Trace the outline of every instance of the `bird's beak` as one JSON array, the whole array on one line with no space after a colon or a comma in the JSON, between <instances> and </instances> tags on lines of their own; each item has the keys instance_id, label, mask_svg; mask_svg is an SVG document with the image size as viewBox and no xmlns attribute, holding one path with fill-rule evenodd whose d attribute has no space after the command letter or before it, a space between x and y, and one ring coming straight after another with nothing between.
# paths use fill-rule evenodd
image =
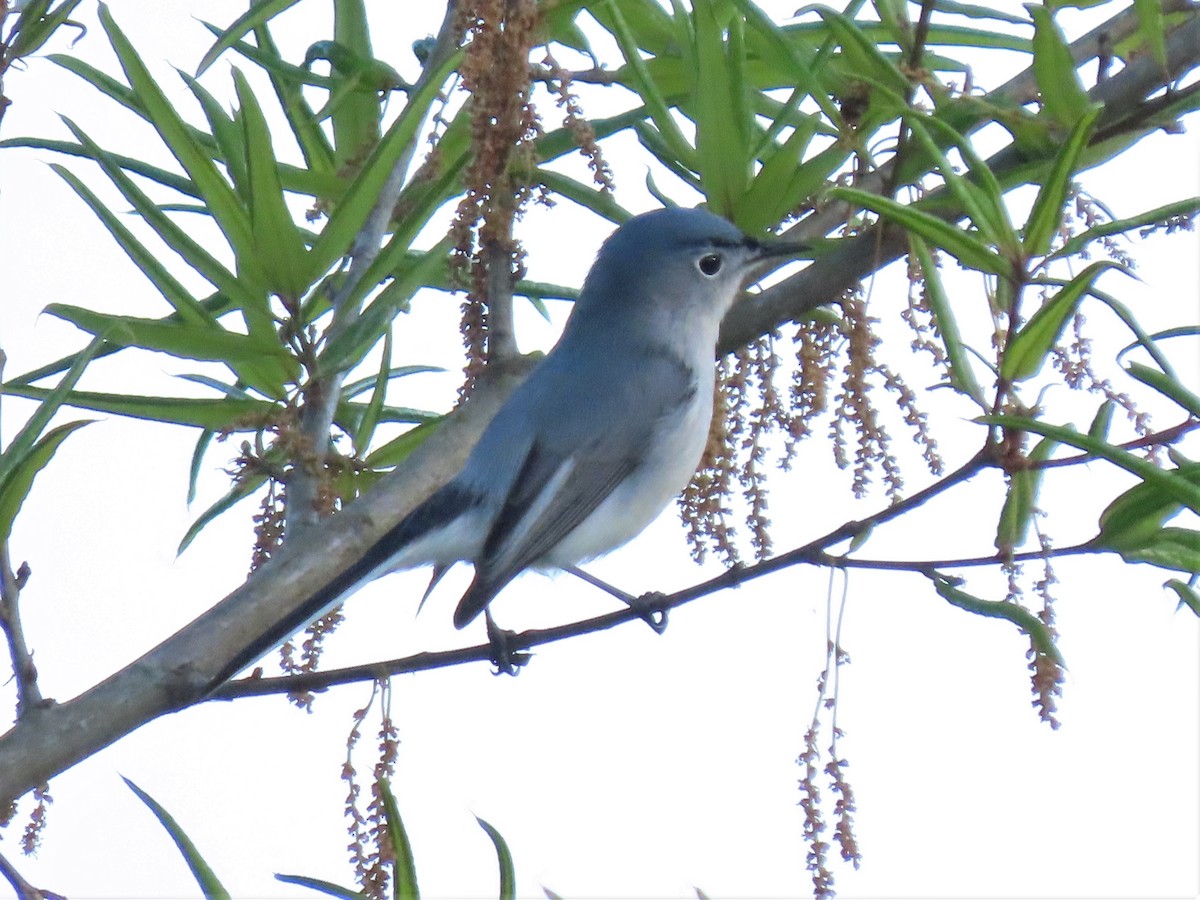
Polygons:
<instances>
[{"instance_id":1,"label":"bird's beak","mask_svg":"<svg viewBox=\"0 0 1200 900\"><path fill-rule=\"evenodd\" d=\"M780 258L801 258L812 252L813 246L804 242L773 241L771 242L760 242L757 248L756 257L757 261L763 261Z\"/></svg>"}]
</instances>

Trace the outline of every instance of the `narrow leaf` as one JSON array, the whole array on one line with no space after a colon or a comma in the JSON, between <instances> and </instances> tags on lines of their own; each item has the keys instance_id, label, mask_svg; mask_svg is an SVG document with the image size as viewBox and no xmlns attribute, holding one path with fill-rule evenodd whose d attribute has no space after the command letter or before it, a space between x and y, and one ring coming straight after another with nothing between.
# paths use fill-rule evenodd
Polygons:
<instances>
[{"instance_id":1,"label":"narrow leaf","mask_svg":"<svg viewBox=\"0 0 1200 900\"><path fill-rule=\"evenodd\" d=\"M499 868L500 883L498 896L503 900L512 900L515 896L515 871L512 856L506 842L498 830L477 815L476 820L492 841L496 850Z\"/></svg>"},{"instance_id":2,"label":"narrow leaf","mask_svg":"<svg viewBox=\"0 0 1200 900\"><path fill-rule=\"evenodd\" d=\"M0 456L0 485L5 484L17 466L23 464L52 418L61 406L69 404L69 398L75 385L103 343L99 337L91 341L87 347L76 356L70 368L54 389L38 388L33 398L43 400ZM11 384L3 386L2 392L18 396L31 396L19 388L14 388Z\"/></svg>"},{"instance_id":3,"label":"narrow leaf","mask_svg":"<svg viewBox=\"0 0 1200 900\"><path fill-rule=\"evenodd\" d=\"M363 456L373 437L385 399L391 367L390 363L392 355L392 330L390 326L385 329L380 367L375 379L373 390L357 429L352 436L355 451L358 456Z\"/></svg>"},{"instance_id":4,"label":"narrow leaf","mask_svg":"<svg viewBox=\"0 0 1200 900\"><path fill-rule=\"evenodd\" d=\"M1063 659L1048 628L1037 616L1018 604L1004 601L991 601L980 599L961 590L952 580L941 574L931 576L937 593L952 605L977 615L1008 620L1028 635L1037 651L1053 660L1057 665L1065 667Z\"/></svg>"},{"instance_id":5,"label":"narrow leaf","mask_svg":"<svg viewBox=\"0 0 1200 900\"><path fill-rule=\"evenodd\" d=\"M266 22L295 4L299 0L259 0L259 2L253 3L247 11L221 33L219 40L207 51L197 67L196 77L200 76L222 53L250 31Z\"/></svg>"},{"instance_id":6,"label":"narrow leaf","mask_svg":"<svg viewBox=\"0 0 1200 900\"><path fill-rule=\"evenodd\" d=\"M926 289L926 299L937 330L942 337L950 382L956 389L970 397L983 409L987 408L982 389L977 382L957 325L952 306L941 279L939 270L924 240L915 234L909 233L910 248L916 257L922 272Z\"/></svg>"},{"instance_id":7,"label":"narrow leaf","mask_svg":"<svg viewBox=\"0 0 1200 900\"><path fill-rule=\"evenodd\" d=\"M180 851L207 900L227 900L230 896L191 840L166 809L131 780L123 777L126 784L152 812L168 833Z\"/></svg>"},{"instance_id":8,"label":"narrow leaf","mask_svg":"<svg viewBox=\"0 0 1200 900\"><path fill-rule=\"evenodd\" d=\"M0 481L0 547L5 546L11 534L12 526L33 484L35 477L50 462L58 448L69 435L81 427L88 424L90 420L81 420L60 425L50 430L20 459L8 470L7 477Z\"/></svg>"},{"instance_id":9,"label":"narrow leaf","mask_svg":"<svg viewBox=\"0 0 1200 900\"><path fill-rule=\"evenodd\" d=\"M1013 270L1010 262L990 249L978 236L921 210L869 192L838 186L830 191L830 196L873 211L894 221L906 229L917 234L955 256L963 265L1006 278L1012 277Z\"/></svg>"},{"instance_id":10,"label":"narrow leaf","mask_svg":"<svg viewBox=\"0 0 1200 900\"><path fill-rule=\"evenodd\" d=\"M261 400L240 401L228 398L212 399L182 398L70 391L59 401L61 405L152 421L219 430L251 431L255 429L245 423L264 420L276 410L276 404ZM47 399L52 393L49 389L9 382L0 389L1 393L35 399Z\"/></svg>"},{"instance_id":11,"label":"narrow leaf","mask_svg":"<svg viewBox=\"0 0 1200 900\"><path fill-rule=\"evenodd\" d=\"M1035 31L1033 42L1034 53L1033 70L1045 110L1049 117L1065 128L1072 128L1088 111L1091 105L1077 71L1069 47L1050 10L1045 7L1031 4L1026 7L1034 19Z\"/></svg>"},{"instance_id":12,"label":"narrow leaf","mask_svg":"<svg viewBox=\"0 0 1200 900\"><path fill-rule=\"evenodd\" d=\"M994 544L1001 553L1008 554L1025 542L1034 514L1044 472L1037 464L1047 460L1058 442L1045 437L1034 448L1028 458L1033 465L1010 471L1007 496L1000 515Z\"/></svg>"},{"instance_id":13,"label":"narrow leaf","mask_svg":"<svg viewBox=\"0 0 1200 900\"><path fill-rule=\"evenodd\" d=\"M222 514L256 492L266 481L265 476L253 473L237 483L224 496L209 507L189 526L176 550L177 555L181 555L205 527Z\"/></svg>"},{"instance_id":14,"label":"narrow leaf","mask_svg":"<svg viewBox=\"0 0 1200 900\"><path fill-rule=\"evenodd\" d=\"M1063 207L1080 159L1087 146L1095 123L1102 107L1097 105L1088 110L1076 123L1056 156L1050 173L1040 187L1025 228L1024 247L1026 255L1032 257L1042 256L1048 253L1052 242L1062 223Z\"/></svg>"},{"instance_id":15,"label":"narrow leaf","mask_svg":"<svg viewBox=\"0 0 1200 900\"><path fill-rule=\"evenodd\" d=\"M1177 579L1172 579L1166 582L1164 586L1173 590L1179 598L1179 608L1187 607L1198 617L1200 617L1200 595L1193 586Z\"/></svg>"},{"instance_id":16,"label":"narrow leaf","mask_svg":"<svg viewBox=\"0 0 1200 900\"><path fill-rule=\"evenodd\" d=\"M1155 369L1135 362L1131 364L1125 369L1130 376L1151 387L1181 406L1193 417L1200 418L1200 397L1187 388L1180 380Z\"/></svg>"},{"instance_id":17,"label":"narrow leaf","mask_svg":"<svg viewBox=\"0 0 1200 900\"><path fill-rule=\"evenodd\" d=\"M1012 381L1023 381L1037 374L1059 338L1064 327L1099 274L1106 269L1128 270L1116 263L1106 259L1093 263L1065 285L1042 306L1023 327L1010 337L1001 362L1001 376Z\"/></svg>"},{"instance_id":18,"label":"narrow leaf","mask_svg":"<svg viewBox=\"0 0 1200 900\"><path fill-rule=\"evenodd\" d=\"M1165 470L1146 460L1124 449L1078 432L1071 428L1024 417L1005 415L979 417L976 421L984 424L1002 426L1023 431L1028 431L1055 439L1117 465L1144 480L1161 488L1172 501L1200 514L1200 486L1178 476L1178 470Z\"/></svg>"},{"instance_id":19,"label":"narrow leaf","mask_svg":"<svg viewBox=\"0 0 1200 900\"><path fill-rule=\"evenodd\" d=\"M306 876L276 873L275 877L278 881L303 887L343 900L370 900L370 895L323 880Z\"/></svg>"},{"instance_id":20,"label":"narrow leaf","mask_svg":"<svg viewBox=\"0 0 1200 900\"><path fill-rule=\"evenodd\" d=\"M414 858L411 845L399 811L398 804L387 780L381 778L378 782L379 791L383 804L387 832L391 840L394 855L393 878L393 897L397 900L419 900L419 891Z\"/></svg>"},{"instance_id":21,"label":"narrow leaf","mask_svg":"<svg viewBox=\"0 0 1200 900\"><path fill-rule=\"evenodd\" d=\"M300 300L316 278L325 270L313 270L301 233L286 206L276 160L266 119L245 77L239 70L235 70L234 79L240 107L238 117L243 128L250 196L250 216L255 251L260 261L270 291L293 300Z\"/></svg>"}]
</instances>

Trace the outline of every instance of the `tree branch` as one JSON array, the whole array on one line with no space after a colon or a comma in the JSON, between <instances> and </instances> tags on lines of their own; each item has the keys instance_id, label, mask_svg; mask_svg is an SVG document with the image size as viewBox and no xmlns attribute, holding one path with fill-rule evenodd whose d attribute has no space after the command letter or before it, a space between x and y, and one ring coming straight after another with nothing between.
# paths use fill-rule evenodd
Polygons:
<instances>
[{"instance_id":1,"label":"tree branch","mask_svg":"<svg viewBox=\"0 0 1200 900\"><path fill-rule=\"evenodd\" d=\"M300 429L316 463L316 470L311 470L301 459L294 468L287 487L286 535L289 540L302 530L315 523L320 517L317 501L321 480L321 464L329 445L331 429L345 374L339 372L315 378L304 387L305 398L300 415ZM331 302L334 312L327 336L331 339L346 330L359 316L361 305L349 305L346 301L380 252L384 233L391 221L398 198L406 182L408 171L418 144L415 140L400 154L380 193L375 206L351 247L349 271ZM456 27L456 1L450 0L434 48L426 59L420 76L410 91L410 96L421 89L458 45L461 36Z\"/></svg>"},{"instance_id":2,"label":"tree branch","mask_svg":"<svg viewBox=\"0 0 1200 900\"><path fill-rule=\"evenodd\" d=\"M36 888L23 878L17 870L4 855L0 853L0 876L4 877L13 889L18 900L63 900L60 895Z\"/></svg>"},{"instance_id":3,"label":"tree branch","mask_svg":"<svg viewBox=\"0 0 1200 900\"><path fill-rule=\"evenodd\" d=\"M37 682L37 672L32 655L25 640L19 609L20 593L30 574L28 566L24 562L15 573L11 566L8 541L4 540L0 544L0 629L4 634L8 647L17 694L16 718L20 719L27 711L40 705L43 701ZM7 360L5 352L0 347L0 382L3 382L3 373Z\"/></svg>"},{"instance_id":4,"label":"tree branch","mask_svg":"<svg viewBox=\"0 0 1200 900\"><path fill-rule=\"evenodd\" d=\"M904 255L908 250L906 232L883 220L856 237L839 242L836 248L793 276L736 304L722 325L718 349L720 356L747 344L789 322L799 321L814 309L836 298L844 289ZM1192 16L1167 36L1167 73L1149 53L1140 54L1124 70L1096 85L1088 94L1094 101L1106 104L1092 139L1093 146L1119 133L1133 135L1159 127L1153 123L1155 108L1146 106L1143 99L1195 67L1200 59L1200 8L1190 3L1178 4ZM1072 55L1079 59L1091 58L1102 48L1104 35L1121 36L1136 28L1137 17L1131 8L1072 44ZM848 210L844 204L834 204L800 221L785 233L786 238L799 241L822 237L845 220ZM1032 161L1010 144L985 161L999 179L1032 165ZM926 211L952 222L964 215L945 188L929 193ZM1031 68L987 96L995 102L1023 96L1035 83ZM893 160L856 183L859 188L877 192L884 189L895 168Z\"/></svg>"},{"instance_id":5,"label":"tree branch","mask_svg":"<svg viewBox=\"0 0 1200 900\"><path fill-rule=\"evenodd\" d=\"M704 582L654 600L653 609L668 611L703 597L801 563L827 565L838 557L825 557L826 549L914 509L991 465L989 452L980 451L952 473L912 495L865 518L847 522L823 536L785 554L750 565L731 568ZM492 661L495 650L489 643L452 650L425 652L393 660L304 674L271 678L247 678L229 682L211 692L204 700L223 700L296 691L319 691L333 686L478 661ZM515 652L613 628L624 623L643 620L644 609L628 607L605 614L551 628L528 630L506 636L508 650Z\"/></svg>"}]
</instances>

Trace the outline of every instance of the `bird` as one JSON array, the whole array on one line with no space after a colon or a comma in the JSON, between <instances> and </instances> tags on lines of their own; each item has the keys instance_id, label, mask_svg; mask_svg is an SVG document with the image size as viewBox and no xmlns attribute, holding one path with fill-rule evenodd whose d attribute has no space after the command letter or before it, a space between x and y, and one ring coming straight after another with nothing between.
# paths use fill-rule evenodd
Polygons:
<instances>
[{"instance_id":1,"label":"bird","mask_svg":"<svg viewBox=\"0 0 1200 900\"><path fill-rule=\"evenodd\" d=\"M432 564L436 576L459 561L473 564L474 576L452 615L459 629L471 623L515 577L525 570L571 569L625 544L641 532L687 485L701 461L713 417L716 350L720 325L751 274L770 258L798 255L803 246L751 238L723 217L701 208L668 207L631 217L607 237L586 277L559 340L501 406L458 473L403 518L305 604L305 611L330 609L367 582L394 571Z\"/></svg>"}]
</instances>

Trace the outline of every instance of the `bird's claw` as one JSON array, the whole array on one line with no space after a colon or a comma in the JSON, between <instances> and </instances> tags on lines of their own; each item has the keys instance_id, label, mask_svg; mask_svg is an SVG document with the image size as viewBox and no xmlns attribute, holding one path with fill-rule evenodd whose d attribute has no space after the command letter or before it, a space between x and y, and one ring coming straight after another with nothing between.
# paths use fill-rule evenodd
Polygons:
<instances>
[{"instance_id":1,"label":"bird's claw","mask_svg":"<svg viewBox=\"0 0 1200 900\"><path fill-rule=\"evenodd\" d=\"M519 672L531 659L533 654L527 651L520 651L512 649L512 640L516 635L515 631L499 628L488 611L485 615L487 634L491 652L490 660L496 667L492 675L507 675L516 676Z\"/></svg>"},{"instance_id":2,"label":"bird's claw","mask_svg":"<svg viewBox=\"0 0 1200 900\"><path fill-rule=\"evenodd\" d=\"M668 598L663 592L651 591L633 599L629 605L650 628L657 634L663 634L667 628L669 611L662 603Z\"/></svg>"}]
</instances>

